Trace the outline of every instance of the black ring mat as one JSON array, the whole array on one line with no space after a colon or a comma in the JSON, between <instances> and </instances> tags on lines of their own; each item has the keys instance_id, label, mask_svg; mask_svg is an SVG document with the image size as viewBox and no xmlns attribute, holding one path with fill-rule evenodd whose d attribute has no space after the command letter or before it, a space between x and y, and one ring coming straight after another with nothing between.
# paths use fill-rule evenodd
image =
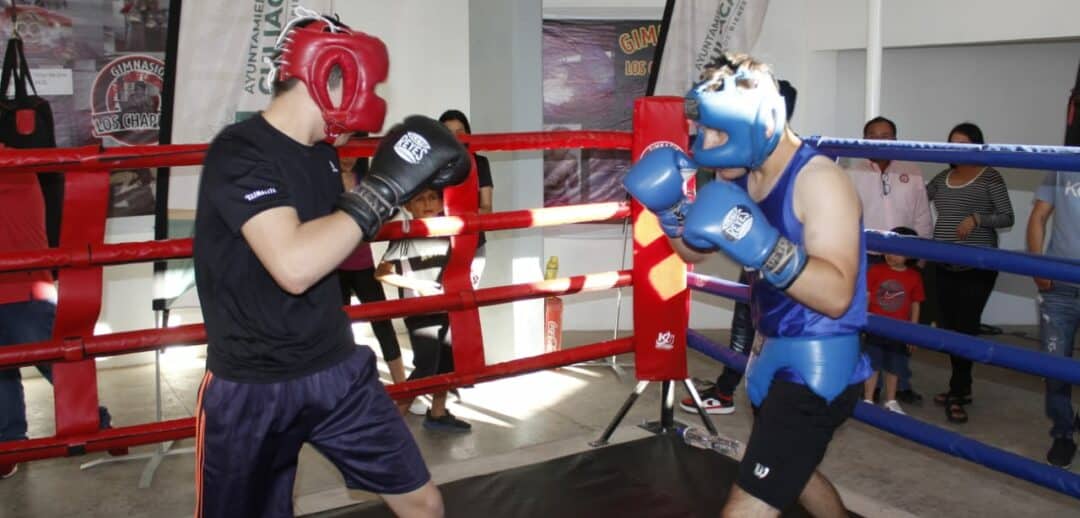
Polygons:
<instances>
[{"instance_id":1,"label":"black ring mat","mask_svg":"<svg viewBox=\"0 0 1080 518\"><path fill-rule=\"evenodd\" d=\"M440 486L447 517L512 518L525 517L703 517L714 518L720 514L729 490L737 475L738 462L715 452L689 447L674 435L658 435L503 471L457 480ZM316 518L369 518L394 516L382 502L370 502L310 515ZM811 516L797 505L783 513L783 517L802 517Z\"/></svg>"}]
</instances>

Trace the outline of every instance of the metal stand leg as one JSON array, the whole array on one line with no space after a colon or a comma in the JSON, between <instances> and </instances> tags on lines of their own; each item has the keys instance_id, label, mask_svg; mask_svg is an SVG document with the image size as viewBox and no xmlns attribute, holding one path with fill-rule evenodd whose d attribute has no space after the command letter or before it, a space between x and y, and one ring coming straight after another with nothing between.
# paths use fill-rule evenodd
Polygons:
<instances>
[{"instance_id":1,"label":"metal stand leg","mask_svg":"<svg viewBox=\"0 0 1080 518\"><path fill-rule=\"evenodd\" d=\"M691 380L688 379L683 382L687 391L691 396L694 405L704 425L709 432L714 435L719 434L709 415L705 410L699 394Z\"/></svg>"},{"instance_id":2,"label":"metal stand leg","mask_svg":"<svg viewBox=\"0 0 1080 518\"><path fill-rule=\"evenodd\" d=\"M589 445L593 447L598 447L607 445L610 438L630 409L648 385L650 381L639 381L632 392L602 434L598 440L590 442Z\"/></svg>"},{"instance_id":3,"label":"metal stand leg","mask_svg":"<svg viewBox=\"0 0 1080 518\"><path fill-rule=\"evenodd\" d=\"M91 469L98 466L107 464L149 459L140 477L138 485L139 489L145 489L150 487L155 473L165 456L193 453L195 449L190 447L171 449L173 441L167 441L158 445L154 452L130 455L119 457L109 457L97 459L80 465L81 470ZM156 420L159 422L163 420L163 411L161 379L161 368L160 361L161 349L156 349L155 354L155 384L156 406ZM159 329L165 327L168 321L168 309L159 312L157 316Z\"/></svg>"},{"instance_id":4,"label":"metal stand leg","mask_svg":"<svg viewBox=\"0 0 1080 518\"><path fill-rule=\"evenodd\" d=\"M604 359L585 362L575 365L579 367L595 367L608 368L612 369L618 379L622 379L625 373L624 367L632 367L634 363L621 363L617 361L617 357L613 356ZM613 330L612 341L618 338L619 329L621 317L622 295L623 295L621 287L616 290L616 304L615 321ZM628 241L628 234L629 218L624 218L622 226L623 246L620 261L620 270L625 270Z\"/></svg>"},{"instance_id":5,"label":"metal stand leg","mask_svg":"<svg viewBox=\"0 0 1080 518\"><path fill-rule=\"evenodd\" d=\"M659 421L648 422L641 425L641 427L651 432L659 434L674 432L676 429L676 423L674 419L674 401L675 393L673 380L667 380L662 382L661 408L661 412Z\"/></svg>"}]
</instances>

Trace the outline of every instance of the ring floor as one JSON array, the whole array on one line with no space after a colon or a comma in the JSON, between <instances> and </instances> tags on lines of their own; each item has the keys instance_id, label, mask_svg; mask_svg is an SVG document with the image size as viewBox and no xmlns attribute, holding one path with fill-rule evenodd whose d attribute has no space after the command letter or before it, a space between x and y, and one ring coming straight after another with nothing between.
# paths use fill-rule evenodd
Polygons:
<instances>
[{"instance_id":1,"label":"ring floor","mask_svg":"<svg viewBox=\"0 0 1080 518\"><path fill-rule=\"evenodd\" d=\"M461 391L464 400L451 402L451 411L475 425L472 434L444 435L422 429L420 416L406 417L439 484L588 450L587 442L599 434L635 384L631 374L618 379L608 367L574 366L480 385ZM1080 501L909 442L851 420L837 434L821 469L840 489L849 508L865 516L949 516L953 517L1080 516ZM79 465L101 457L89 456L23 463L15 477L0 481L0 500L5 518L44 517L143 517L166 518L191 516L194 497L193 456L179 455L165 458L148 490L136 487L146 461L114 462L80 472ZM947 423L943 410L928 400L947 385L948 359L940 353L918 350L913 358L914 385L927 399L921 406L906 405L909 415L1034 459L1043 460L1050 443L1047 420L1043 416L1042 379L994 367L978 366L969 423L960 426ZM99 392L117 424L139 423L154 420L153 365L99 369ZM339 473L313 450L303 450L295 490L297 515L307 514L373 500L373 495L345 490ZM201 358L172 358L163 367L165 418L192 416L197 387L203 371ZM25 380L31 437L52 435L52 390L42 378ZM614 438L621 441L643 437L634 425L658 417L660 387L653 383L635 405ZM738 394L734 415L712 417L722 433L742 440L749 434L751 420L744 394ZM1037 348L1033 329L1011 329L994 339L1028 348ZM690 370L693 377L711 379L718 373L719 365L691 351ZM610 332L579 332L566 334L567 344L580 344L610 338ZM722 344L728 339L725 331L706 333ZM697 418L677 410L679 420L694 424ZM152 452L156 445L133 448L132 453ZM190 439L176 445L191 446ZM1072 468L1080 473L1080 460Z\"/></svg>"}]
</instances>

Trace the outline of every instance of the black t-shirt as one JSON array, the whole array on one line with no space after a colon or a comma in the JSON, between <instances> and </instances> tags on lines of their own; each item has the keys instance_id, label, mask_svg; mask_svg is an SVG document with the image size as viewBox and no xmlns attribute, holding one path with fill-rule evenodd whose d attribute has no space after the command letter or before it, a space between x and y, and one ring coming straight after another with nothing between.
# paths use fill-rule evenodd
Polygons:
<instances>
[{"instance_id":1,"label":"black t-shirt","mask_svg":"<svg viewBox=\"0 0 1080 518\"><path fill-rule=\"evenodd\" d=\"M478 188L493 187L493 183L491 175L490 166L489 162L487 158L478 154L474 154L477 166L478 182ZM479 233L478 248L483 247L486 243L486 237L484 232Z\"/></svg>"},{"instance_id":2,"label":"black t-shirt","mask_svg":"<svg viewBox=\"0 0 1080 518\"><path fill-rule=\"evenodd\" d=\"M264 210L288 205L295 208L302 223L331 213L337 196L342 190L337 150L325 143L305 147L271 126L260 114L224 129L210 145L201 177L195 225L194 254L196 281L208 337L208 369L221 378L243 382L277 382L308 375L345 360L355 347L347 316L342 309L340 287L335 274L328 275L301 295L292 295L280 287L260 262L240 232L243 223Z\"/></svg>"}]
</instances>

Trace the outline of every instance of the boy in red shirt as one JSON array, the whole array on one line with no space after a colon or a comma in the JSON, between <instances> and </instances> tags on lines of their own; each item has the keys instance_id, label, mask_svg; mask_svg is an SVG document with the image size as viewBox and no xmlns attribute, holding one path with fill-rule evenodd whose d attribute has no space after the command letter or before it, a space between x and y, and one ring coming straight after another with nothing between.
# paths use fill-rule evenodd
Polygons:
<instances>
[{"instance_id":1,"label":"boy in red shirt","mask_svg":"<svg viewBox=\"0 0 1080 518\"><path fill-rule=\"evenodd\" d=\"M924 290L920 273L911 267L916 261L900 255L884 254L885 262L871 265L867 272L868 311L874 314L918 323L920 304L925 298ZM911 345L866 333L864 337L864 350L870 358L873 373L865 382L864 399L872 404L874 391L878 381L878 371L884 371L885 399L884 408L904 415L901 405L896 401L897 377L912 350ZM917 236L917 232L907 227L896 227L891 231L899 235Z\"/></svg>"}]
</instances>

